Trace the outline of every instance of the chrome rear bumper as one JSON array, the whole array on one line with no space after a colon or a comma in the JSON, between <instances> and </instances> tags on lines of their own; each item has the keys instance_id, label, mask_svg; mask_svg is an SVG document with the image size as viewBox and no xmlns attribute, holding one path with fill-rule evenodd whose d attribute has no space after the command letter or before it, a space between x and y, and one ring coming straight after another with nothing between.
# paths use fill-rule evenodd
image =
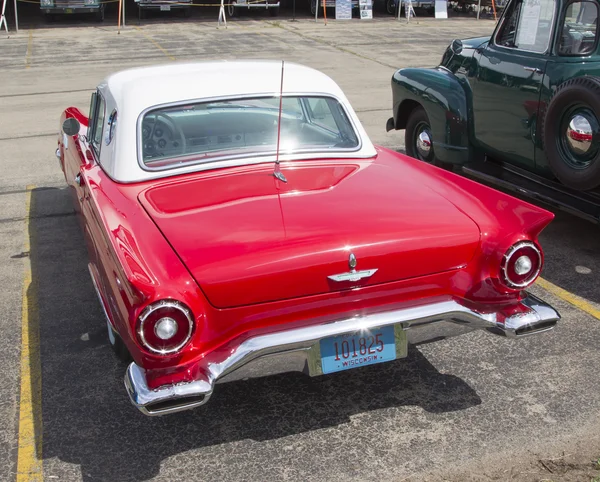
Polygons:
<instances>
[{"instance_id":1,"label":"chrome rear bumper","mask_svg":"<svg viewBox=\"0 0 600 482\"><path fill-rule=\"evenodd\" d=\"M216 383L266 376L279 373L299 371L313 376L321 374L319 341L323 338L393 325L398 335L405 336L410 344L420 344L439 340L458 335L477 329L486 329L491 332L510 337L518 337L551 330L560 318L559 313L549 305L531 294L508 312L479 313L455 301L443 301L421 306L362 316L357 316L335 322L258 336L244 341L227 358L206 367L206 377L192 382L166 386L152 390L148 388L144 370L133 362L129 367L125 376L125 385L132 403L146 415L162 415L196 407L207 402Z\"/></svg>"}]
</instances>

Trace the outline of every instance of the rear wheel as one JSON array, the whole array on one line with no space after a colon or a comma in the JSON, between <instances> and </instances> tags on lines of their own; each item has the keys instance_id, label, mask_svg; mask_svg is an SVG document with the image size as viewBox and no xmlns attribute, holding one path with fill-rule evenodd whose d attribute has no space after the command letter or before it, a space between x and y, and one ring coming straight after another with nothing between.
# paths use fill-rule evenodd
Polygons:
<instances>
[{"instance_id":1,"label":"rear wheel","mask_svg":"<svg viewBox=\"0 0 600 482\"><path fill-rule=\"evenodd\" d=\"M396 13L396 1L394 0L386 0L385 4L387 13L391 15L395 15Z\"/></svg>"},{"instance_id":2,"label":"rear wheel","mask_svg":"<svg viewBox=\"0 0 600 482\"><path fill-rule=\"evenodd\" d=\"M544 118L543 134L544 146L549 166L553 173L564 185L577 190L590 190L600 186L600 79L589 77L579 77L565 82L559 86L550 102Z\"/></svg>"}]
</instances>

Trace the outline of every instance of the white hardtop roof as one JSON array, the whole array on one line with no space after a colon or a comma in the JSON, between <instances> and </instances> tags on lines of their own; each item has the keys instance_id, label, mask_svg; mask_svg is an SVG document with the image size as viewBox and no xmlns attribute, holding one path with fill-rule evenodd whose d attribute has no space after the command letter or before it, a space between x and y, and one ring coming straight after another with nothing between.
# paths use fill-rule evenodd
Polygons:
<instances>
[{"instance_id":1,"label":"white hardtop roof","mask_svg":"<svg viewBox=\"0 0 600 482\"><path fill-rule=\"evenodd\" d=\"M213 61L190 63L178 63L130 69L110 75L101 86L109 90L118 108L140 112L149 107L170 103L219 97L245 95L278 94L281 87L282 61ZM309 92L331 94L337 97L343 96L342 91L332 79L317 70L297 64L285 62L283 90L283 94Z\"/></svg>"},{"instance_id":2,"label":"white hardtop roof","mask_svg":"<svg viewBox=\"0 0 600 482\"><path fill-rule=\"evenodd\" d=\"M129 69L111 75L98 85L98 89L106 101L105 126L110 113L116 110L118 117L114 139L109 145L103 143L100 155L100 163L109 176L119 182L134 182L191 172L244 164L275 161L268 156L209 163L202 163L160 171L145 170L138 161L138 120L144 111L156 106L183 102L208 100L212 98L257 95L280 95L282 61L243 60L239 61L212 61L189 63L174 63ZM354 158L368 158L376 155L375 149L347 99L337 84L325 74L306 66L285 62L283 86L283 94L324 95L335 97L343 104L360 138L361 146L359 150L345 153L329 152L280 156L281 161L298 159L343 157Z\"/></svg>"}]
</instances>

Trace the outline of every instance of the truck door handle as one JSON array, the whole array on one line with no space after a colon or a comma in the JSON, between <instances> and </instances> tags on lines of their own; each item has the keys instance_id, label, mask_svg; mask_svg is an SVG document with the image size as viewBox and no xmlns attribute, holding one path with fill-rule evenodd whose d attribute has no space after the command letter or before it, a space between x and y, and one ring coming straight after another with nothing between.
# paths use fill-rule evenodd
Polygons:
<instances>
[{"instance_id":1,"label":"truck door handle","mask_svg":"<svg viewBox=\"0 0 600 482\"><path fill-rule=\"evenodd\" d=\"M524 70L535 73L540 74L544 73L543 72L541 69L533 67L528 67L526 66L525 65Z\"/></svg>"},{"instance_id":2,"label":"truck door handle","mask_svg":"<svg viewBox=\"0 0 600 482\"><path fill-rule=\"evenodd\" d=\"M80 173L79 173L75 176L74 180L77 185L82 186L83 186L84 182L82 177Z\"/></svg>"}]
</instances>

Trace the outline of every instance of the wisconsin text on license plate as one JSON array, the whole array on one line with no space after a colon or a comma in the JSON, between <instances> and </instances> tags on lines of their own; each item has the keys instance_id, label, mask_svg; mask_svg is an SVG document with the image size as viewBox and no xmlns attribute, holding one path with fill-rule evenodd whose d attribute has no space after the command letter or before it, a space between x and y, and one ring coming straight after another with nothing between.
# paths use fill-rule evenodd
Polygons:
<instances>
[{"instance_id":1,"label":"wisconsin text on license plate","mask_svg":"<svg viewBox=\"0 0 600 482\"><path fill-rule=\"evenodd\" d=\"M380 363L393 360L397 358L396 341L405 346L406 337L402 336L397 341L393 325L367 330L363 332L344 334L320 340L320 347L322 370L324 374ZM405 347L401 346L401 356L405 356L406 351Z\"/></svg>"}]
</instances>

